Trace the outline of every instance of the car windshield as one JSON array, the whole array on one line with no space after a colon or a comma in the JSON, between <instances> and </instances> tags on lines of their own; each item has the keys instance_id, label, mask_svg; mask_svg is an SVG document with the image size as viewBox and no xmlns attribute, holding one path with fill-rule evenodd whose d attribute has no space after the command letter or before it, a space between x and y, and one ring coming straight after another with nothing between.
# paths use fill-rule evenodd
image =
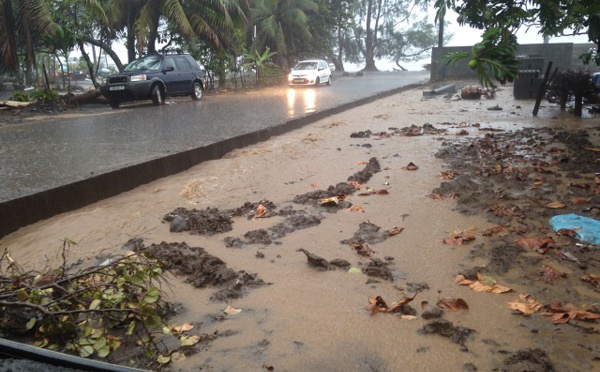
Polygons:
<instances>
[{"instance_id":1,"label":"car windshield","mask_svg":"<svg viewBox=\"0 0 600 372\"><path fill-rule=\"evenodd\" d=\"M316 70L317 68L317 62L299 62L294 69L295 70Z\"/></svg>"},{"instance_id":2,"label":"car windshield","mask_svg":"<svg viewBox=\"0 0 600 372\"><path fill-rule=\"evenodd\" d=\"M140 71L149 71L156 70L160 69L161 59L159 56L148 56L143 58L138 59L130 63L125 69L125 71L133 71L131 72Z\"/></svg>"}]
</instances>

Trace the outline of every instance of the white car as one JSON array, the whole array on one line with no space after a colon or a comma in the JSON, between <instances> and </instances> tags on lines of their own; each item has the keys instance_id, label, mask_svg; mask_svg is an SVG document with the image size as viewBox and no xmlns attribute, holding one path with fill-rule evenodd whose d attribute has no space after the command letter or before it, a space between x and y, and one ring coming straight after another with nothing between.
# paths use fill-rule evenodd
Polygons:
<instances>
[{"instance_id":1,"label":"white car","mask_svg":"<svg viewBox=\"0 0 600 372\"><path fill-rule=\"evenodd\" d=\"M328 63L323 60L305 60L297 63L297 65L292 69L288 76L288 83L290 86L303 85L314 85L316 86L322 83L325 83L330 86L332 82L332 71Z\"/></svg>"}]
</instances>

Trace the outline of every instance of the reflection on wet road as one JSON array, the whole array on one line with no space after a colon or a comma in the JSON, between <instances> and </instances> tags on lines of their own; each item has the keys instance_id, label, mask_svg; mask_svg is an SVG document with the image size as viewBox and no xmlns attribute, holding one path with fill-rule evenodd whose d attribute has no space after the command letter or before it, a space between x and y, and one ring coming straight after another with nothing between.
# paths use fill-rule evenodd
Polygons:
<instances>
[{"instance_id":1,"label":"reflection on wet road","mask_svg":"<svg viewBox=\"0 0 600 372\"><path fill-rule=\"evenodd\" d=\"M367 73L362 77L346 77L337 79L332 86L290 88L286 87L269 88L245 93L208 96L198 102L184 99L170 100L167 105L155 107L146 102L127 105L115 112L107 107L105 114L80 117L61 116L40 120L33 120L25 124L0 127L0 202L13 199L87 178L92 176L182 151L200 147L225 139L282 124L291 119L298 118L410 84L425 81L429 78L426 72Z\"/></svg>"}]
</instances>

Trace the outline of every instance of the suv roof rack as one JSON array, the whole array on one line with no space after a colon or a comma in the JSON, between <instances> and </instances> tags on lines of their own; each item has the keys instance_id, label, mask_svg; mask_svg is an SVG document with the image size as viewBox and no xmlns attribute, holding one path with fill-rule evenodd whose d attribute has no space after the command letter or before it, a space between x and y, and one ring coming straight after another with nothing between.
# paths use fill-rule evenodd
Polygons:
<instances>
[{"instance_id":1,"label":"suv roof rack","mask_svg":"<svg viewBox=\"0 0 600 372\"><path fill-rule=\"evenodd\" d=\"M168 48L170 49L163 48L162 50L161 48L160 54L166 55L171 54L184 54L181 49L176 49Z\"/></svg>"},{"instance_id":2,"label":"suv roof rack","mask_svg":"<svg viewBox=\"0 0 600 372\"><path fill-rule=\"evenodd\" d=\"M158 55L169 55L174 54L179 55L186 54L180 49L161 49L160 51L150 52L145 52L141 54L141 56Z\"/></svg>"}]
</instances>

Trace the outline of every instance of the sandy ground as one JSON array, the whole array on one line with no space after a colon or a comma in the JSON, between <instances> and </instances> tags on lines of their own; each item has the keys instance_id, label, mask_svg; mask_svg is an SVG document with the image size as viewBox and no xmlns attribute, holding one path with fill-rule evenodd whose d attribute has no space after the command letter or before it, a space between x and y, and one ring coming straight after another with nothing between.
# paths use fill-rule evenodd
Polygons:
<instances>
[{"instance_id":1,"label":"sandy ground","mask_svg":"<svg viewBox=\"0 0 600 372\"><path fill-rule=\"evenodd\" d=\"M154 182L90 206L24 228L4 238L1 243L22 266L40 269L60 265L58 250L65 236L79 244L71 250L69 260L82 266L98 264L110 256L124 253L123 245L131 238L141 238L146 246L163 242L182 243L203 249L226 262L229 268L255 274L270 285L248 290L243 297L218 301L210 300L216 288L194 288L181 277L171 275L166 292L170 301L180 303L184 309L172 321L176 323L189 322L195 325L193 333L219 335L193 346L196 352L168 366L169 370L248 371L273 370L280 371L463 371L520 370L551 371L598 370L599 326L594 321L555 325L539 314L523 316L506 305L531 289L515 271L503 275L491 273L498 284L511 287L513 291L500 294L477 292L455 282L455 275L476 266L487 267L489 256L473 255L476 245L494 245L481 231L495 225L483 213L458 213L455 197L433 198L430 194L444 181L440 175L453 159L434 156L448 143L462 144L490 133L481 127L517 131L529 126L575 130L598 127L599 119L576 119L545 103L537 118L530 117L534 101L513 101L511 86L500 90L495 99L461 100L454 94L423 99L422 90L411 90L328 118L260 144L232 152L222 159L203 163L183 173ZM227 210L267 200L274 204L278 212L286 206L319 217L319 225L293 231L269 244L245 244L229 247L226 238L244 240L246 232L270 228L285 220L281 214L268 218L233 217L232 231L210 235L171 232L163 217L178 208ZM374 157L382 167L357 192L347 196L344 201L360 208L327 212L321 207L294 203L293 198L346 181ZM368 276L359 270L336 269L320 271L310 266L300 248L328 260L344 259L354 268L365 268L374 258L383 261L393 276L391 280ZM366 243L373 252L369 258L341 241L351 239L365 221L385 231L401 226L402 232L380 242ZM419 292L411 304L416 317L368 312L369 298L380 296L389 304ZM469 309L442 312L440 319L423 319L423 314L443 298L464 299ZM446 132L415 136L375 134L427 123ZM472 228L476 240L459 245L443 243L451 234ZM599 290L586 286L586 300L576 297L579 308L600 302ZM538 357L530 351L524 358L518 351L542 348L547 353ZM237 315L227 315L222 312L229 305L242 311ZM387 189L387 194L357 195L371 190ZM569 301L571 288L563 287L563 301ZM516 357L523 362L520 366L507 360ZM592 272L600 274L595 262L591 263ZM418 170L404 169L412 162ZM370 130L370 137L355 134ZM464 332L465 341L455 338ZM430 331L437 325L445 330ZM503 110L488 110L496 105Z\"/></svg>"}]
</instances>

